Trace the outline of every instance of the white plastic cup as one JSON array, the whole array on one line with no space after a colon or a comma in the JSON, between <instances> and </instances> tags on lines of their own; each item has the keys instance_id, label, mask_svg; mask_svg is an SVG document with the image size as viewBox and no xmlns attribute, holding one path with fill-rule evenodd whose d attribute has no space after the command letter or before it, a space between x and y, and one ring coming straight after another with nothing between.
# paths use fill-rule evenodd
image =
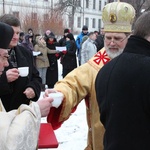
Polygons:
<instances>
[{"instance_id":1,"label":"white plastic cup","mask_svg":"<svg viewBox=\"0 0 150 150\"><path fill-rule=\"evenodd\" d=\"M52 107L58 108L61 104L63 100L64 96L61 92L57 92L55 93L51 93L50 92L49 97L52 97L53 98Z\"/></svg>"},{"instance_id":2,"label":"white plastic cup","mask_svg":"<svg viewBox=\"0 0 150 150\"><path fill-rule=\"evenodd\" d=\"M21 77L25 77L28 76L29 72L29 67L20 67L18 68L19 74Z\"/></svg>"}]
</instances>

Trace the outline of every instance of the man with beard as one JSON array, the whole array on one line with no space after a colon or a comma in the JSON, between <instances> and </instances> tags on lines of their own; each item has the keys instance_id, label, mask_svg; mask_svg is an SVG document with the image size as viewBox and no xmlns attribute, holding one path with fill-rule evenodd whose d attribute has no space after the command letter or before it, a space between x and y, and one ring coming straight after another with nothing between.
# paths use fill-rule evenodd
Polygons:
<instances>
[{"instance_id":1,"label":"man with beard","mask_svg":"<svg viewBox=\"0 0 150 150\"><path fill-rule=\"evenodd\" d=\"M103 140L104 128L100 120L100 115L98 106L96 98L95 87L95 81L98 71L108 62L115 57L121 54L127 42L128 37L132 30L132 23L135 16L135 10L130 4L122 2L114 2L106 5L102 12L102 17L104 24L105 36L104 41L105 47L96 54L86 63L75 69L71 72L63 79L56 83L53 90L47 89L45 95L48 96L48 93L58 91L63 93L64 97L62 104L56 109L52 108L48 117L48 122L52 122L51 123L54 129L56 129L61 126L62 123L69 118L71 114L82 100L85 100L86 105L87 117L88 131L87 146L84 150L103 150ZM120 12L122 12L120 17ZM111 5L111 7L107 6Z\"/></svg>"}]
</instances>

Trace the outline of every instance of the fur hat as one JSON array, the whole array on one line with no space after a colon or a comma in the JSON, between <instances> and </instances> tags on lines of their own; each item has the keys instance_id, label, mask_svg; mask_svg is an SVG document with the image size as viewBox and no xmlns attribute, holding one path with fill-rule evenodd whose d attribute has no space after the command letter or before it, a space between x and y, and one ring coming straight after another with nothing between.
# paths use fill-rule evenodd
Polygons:
<instances>
[{"instance_id":1,"label":"fur hat","mask_svg":"<svg viewBox=\"0 0 150 150\"><path fill-rule=\"evenodd\" d=\"M7 49L10 43L14 33L14 31L12 27L4 23L0 22L0 48L5 49Z\"/></svg>"},{"instance_id":2,"label":"fur hat","mask_svg":"<svg viewBox=\"0 0 150 150\"><path fill-rule=\"evenodd\" d=\"M127 32L127 33L132 31L132 25L135 15L135 10L132 5L129 4L125 2L121 2L118 0L118 2L114 2L106 4L103 9L102 14L102 18L104 25L104 31L107 32Z\"/></svg>"}]
</instances>

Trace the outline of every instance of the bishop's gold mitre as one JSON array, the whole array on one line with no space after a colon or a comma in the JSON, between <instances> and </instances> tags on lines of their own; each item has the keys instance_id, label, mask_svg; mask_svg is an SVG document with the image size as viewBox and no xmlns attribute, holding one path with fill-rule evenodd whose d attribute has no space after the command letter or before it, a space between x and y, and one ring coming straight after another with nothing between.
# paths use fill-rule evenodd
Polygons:
<instances>
[{"instance_id":1,"label":"bishop's gold mitre","mask_svg":"<svg viewBox=\"0 0 150 150\"><path fill-rule=\"evenodd\" d=\"M107 32L127 32L127 33L132 31L132 25L134 20L135 14L135 10L132 5L129 4L125 2L123 2L117 1L119 2L114 2L106 4L103 9L102 14L102 18L104 25L104 31Z\"/></svg>"}]
</instances>

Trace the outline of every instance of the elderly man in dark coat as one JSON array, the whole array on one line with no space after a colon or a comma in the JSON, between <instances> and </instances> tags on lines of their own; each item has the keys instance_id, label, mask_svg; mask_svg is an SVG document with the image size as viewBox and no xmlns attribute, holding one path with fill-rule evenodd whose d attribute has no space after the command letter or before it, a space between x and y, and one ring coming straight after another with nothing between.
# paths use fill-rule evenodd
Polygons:
<instances>
[{"instance_id":1,"label":"elderly man in dark coat","mask_svg":"<svg viewBox=\"0 0 150 150\"><path fill-rule=\"evenodd\" d=\"M32 53L28 51L28 50L21 46L17 45L19 39L20 27L20 21L14 16L10 14L6 14L0 17L0 21L10 25L13 29L14 30L14 34L12 39L9 45L10 50L9 51L9 56L10 54L9 61L9 65L5 70L1 76L0 79L0 96L6 111L9 111L13 109L17 109L21 104L29 104L31 100L33 101L37 101L40 95L41 89L41 78L39 77L39 73L35 67L33 62L33 58ZM23 67L28 65L29 69L29 73L27 77L20 77L19 74L18 67Z\"/></svg>"}]
</instances>

